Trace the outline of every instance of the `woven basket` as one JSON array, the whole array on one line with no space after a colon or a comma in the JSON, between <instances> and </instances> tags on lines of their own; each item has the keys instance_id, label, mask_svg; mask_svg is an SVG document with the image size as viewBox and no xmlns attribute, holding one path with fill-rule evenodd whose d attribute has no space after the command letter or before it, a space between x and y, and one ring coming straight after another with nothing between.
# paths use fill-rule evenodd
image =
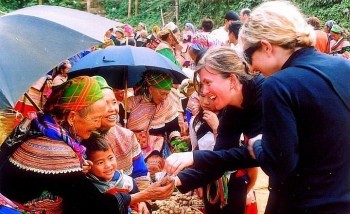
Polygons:
<instances>
[{"instance_id":1,"label":"woven basket","mask_svg":"<svg viewBox=\"0 0 350 214\"><path fill-rule=\"evenodd\" d=\"M20 121L22 117L21 114L16 113L14 110L1 110L0 113L0 145L2 144L5 139L10 133L16 124Z\"/></svg>"}]
</instances>

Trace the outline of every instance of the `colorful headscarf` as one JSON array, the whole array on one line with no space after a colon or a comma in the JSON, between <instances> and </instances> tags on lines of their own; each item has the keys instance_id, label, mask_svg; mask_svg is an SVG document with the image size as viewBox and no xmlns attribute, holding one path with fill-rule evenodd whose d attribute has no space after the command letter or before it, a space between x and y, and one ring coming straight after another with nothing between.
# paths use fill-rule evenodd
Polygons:
<instances>
[{"instance_id":1,"label":"colorful headscarf","mask_svg":"<svg viewBox=\"0 0 350 214\"><path fill-rule=\"evenodd\" d=\"M91 77L85 76L80 76L69 80L65 85L61 97L59 97L57 101L56 106L62 109L73 111L78 111L83 109L87 107L97 101L103 98L103 94L97 80Z\"/></svg>"},{"instance_id":2,"label":"colorful headscarf","mask_svg":"<svg viewBox=\"0 0 350 214\"><path fill-rule=\"evenodd\" d=\"M98 83L101 89L103 89L107 88L112 90L112 87L109 86L107 82L103 77L99 76L93 76L93 77Z\"/></svg>"},{"instance_id":3,"label":"colorful headscarf","mask_svg":"<svg viewBox=\"0 0 350 214\"><path fill-rule=\"evenodd\" d=\"M185 26L194 34L196 30L193 24L191 23L186 23Z\"/></svg>"},{"instance_id":4,"label":"colorful headscarf","mask_svg":"<svg viewBox=\"0 0 350 214\"><path fill-rule=\"evenodd\" d=\"M172 79L168 74L160 73L150 73L145 76L145 80L148 86L152 86L156 88L161 89L171 90L171 89L173 85Z\"/></svg>"},{"instance_id":5,"label":"colorful headscarf","mask_svg":"<svg viewBox=\"0 0 350 214\"><path fill-rule=\"evenodd\" d=\"M337 34L341 34L343 31L343 29L338 25L334 24L331 29L331 32L333 32Z\"/></svg>"}]
</instances>

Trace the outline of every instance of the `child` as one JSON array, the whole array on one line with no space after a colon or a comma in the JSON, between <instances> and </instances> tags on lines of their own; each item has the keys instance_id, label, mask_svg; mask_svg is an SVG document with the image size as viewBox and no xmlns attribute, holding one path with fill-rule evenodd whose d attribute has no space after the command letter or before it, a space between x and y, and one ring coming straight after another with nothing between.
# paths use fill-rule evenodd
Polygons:
<instances>
[{"instance_id":1,"label":"child","mask_svg":"<svg viewBox=\"0 0 350 214\"><path fill-rule=\"evenodd\" d=\"M88 161L89 160L93 163L86 177L103 193L110 194L114 194L118 192L128 192L129 194L133 194L140 191L139 190L133 178L125 174L121 171L116 170L117 166L116 158L112 150L107 141L104 137L97 134L93 133L90 138L82 141L81 143L87 148L86 153ZM137 204L131 204L132 210L143 210L147 209L145 202L141 202ZM129 209L129 213L131 213L131 209Z\"/></svg>"}]
</instances>

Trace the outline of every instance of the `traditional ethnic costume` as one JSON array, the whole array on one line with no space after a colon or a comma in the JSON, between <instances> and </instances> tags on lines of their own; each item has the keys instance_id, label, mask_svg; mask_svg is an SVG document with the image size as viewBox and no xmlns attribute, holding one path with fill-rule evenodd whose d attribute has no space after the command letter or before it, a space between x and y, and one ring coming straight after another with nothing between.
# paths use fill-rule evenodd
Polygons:
<instances>
[{"instance_id":1,"label":"traditional ethnic costume","mask_svg":"<svg viewBox=\"0 0 350 214\"><path fill-rule=\"evenodd\" d=\"M165 101L157 106L147 95L139 95L128 98L128 105L130 113L130 118L129 116L127 127L135 132L145 130L150 122L149 135L159 135L165 137L163 142L158 145L152 145L152 143L146 148L142 149L145 159L149 156L152 151L156 150L162 152L165 146L164 143L168 142L171 139L180 136L180 128L178 122L178 115L181 108L178 97L174 94L170 92ZM171 90L172 86L171 78L163 74L152 75L151 75L144 80L149 87L151 85L157 88Z\"/></svg>"},{"instance_id":2,"label":"traditional ethnic costume","mask_svg":"<svg viewBox=\"0 0 350 214\"><path fill-rule=\"evenodd\" d=\"M23 205L23 209L29 212L34 211L39 213L122 213L128 209L124 205L130 203L130 196L124 193L120 193L115 195L109 194L101 194L98 190L86 177L82 170L81 166L84 160L85 152L85 147L80 145L78 139L62 126L53 118L48 113L33 120L30 127L29 131L21 135L21 138L17 138L18 127L5 141L1 147L2 157L7 159L1 162L0 173L0 192L10 199ZM96 81L89 77L77 77L60 86L51 96L56 97L55 102L55 109L59 108L63 111L79 111L89 106L95 102L103 98L103 94ZM6 150L2 148L11 148Z\"/></svg>"},{"instance_id":3,"label":"traditional ethnic costume","mask_svg":"<svg viewBox=\"0 0 350 214\"><path fill-rule=\"evenodd\" d=\"M148 171L142 154L140 145L135 135L131 130L115 125L107 131L100 131L102 135L106 138L113 152L116 157L117 163L117 169L122 170L125 174L134 178L138 186L141 190L145 189L150 183L150 179L148 175ZM101 89L106 89L113 90L108 84L104 78L100 76L94 76L98 83Z\"/></svg>"},{"instance_id":4,"label":"traditional ethnic costume","mask_svg":"<svg viewBox=\"0 0 350 214\"><path fill-rule=\"evenodd\" d=\"M127 98L130 115L127 125L128 128L136 133L142 131L146 131L149 126L149 135L154 137L148 141L148 145L142 146L142 152L147 163L147 160L150 156L155 155L163 157L170 155L170 149L169 142L174 139L180 136L180 129L178 119L179 112L182 108L180 102L179 97L171 92L172 85L172 81L170 77L164 74L153 74L153 73L145 75L145 76L140 90L144 90L145 94ZM169 90L171 91L164 102L158 105L155 104L146 92L149 86Z\"/></svg>"},{"instance_id":5,"label":"traditional ethnic costume","mask_svg":"<svg viewBox=\"0 0 350 214\"><path fill-rule=\"evenodd\" d=\"M160 54L166 57L171 60L175 64L181 68L181 66L177 59L176 60L174 49L167 41L161 39L160 43L158 45L155 50ZM179 30L177 26L172 22L169 22L159 33L158 31L158 36L161 38L166 35L171 36L179 43L176 38L174 34L175 32L176 34Z\"/></svg>"}]
</instances>

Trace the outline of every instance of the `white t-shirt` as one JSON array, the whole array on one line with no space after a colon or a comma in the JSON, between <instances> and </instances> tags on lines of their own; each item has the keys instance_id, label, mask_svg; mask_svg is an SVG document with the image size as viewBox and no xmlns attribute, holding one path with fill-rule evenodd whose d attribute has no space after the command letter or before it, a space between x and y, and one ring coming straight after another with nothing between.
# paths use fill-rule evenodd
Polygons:
<instances>
[{"instance_id":1,"label":"white t-shirt","mask_svg":"<svg viewBox=\"0 0 350 214\"><path fill-rule=\"evenodd\" d=\"M196 129L196 132L199 128L201 124L201 122L197 123L194 131L193 127L193 123L195 116L193 116L190 121L189 128L189 135L191 140L192 150L198 146L199 151L200 150L213 150L215 145L215 139L214 134L210 131L207 132L204 136L199 139L197 139L197 135L195 131Z\"/></svg>"},{"instance_id":2,"label":"white t-shirt","mask_svg":"<svg viewBox=\"0 0 350 214\"><path fill-rule=\"evenodd\" d=\"M229 38L228 37L228 31L225 30L224 26L223 26L219 28L214 30L215 31L212 31L210 35L214 36L216 38L221 42L224 44L227 44Z\"/></svg>"}]
</instances>

